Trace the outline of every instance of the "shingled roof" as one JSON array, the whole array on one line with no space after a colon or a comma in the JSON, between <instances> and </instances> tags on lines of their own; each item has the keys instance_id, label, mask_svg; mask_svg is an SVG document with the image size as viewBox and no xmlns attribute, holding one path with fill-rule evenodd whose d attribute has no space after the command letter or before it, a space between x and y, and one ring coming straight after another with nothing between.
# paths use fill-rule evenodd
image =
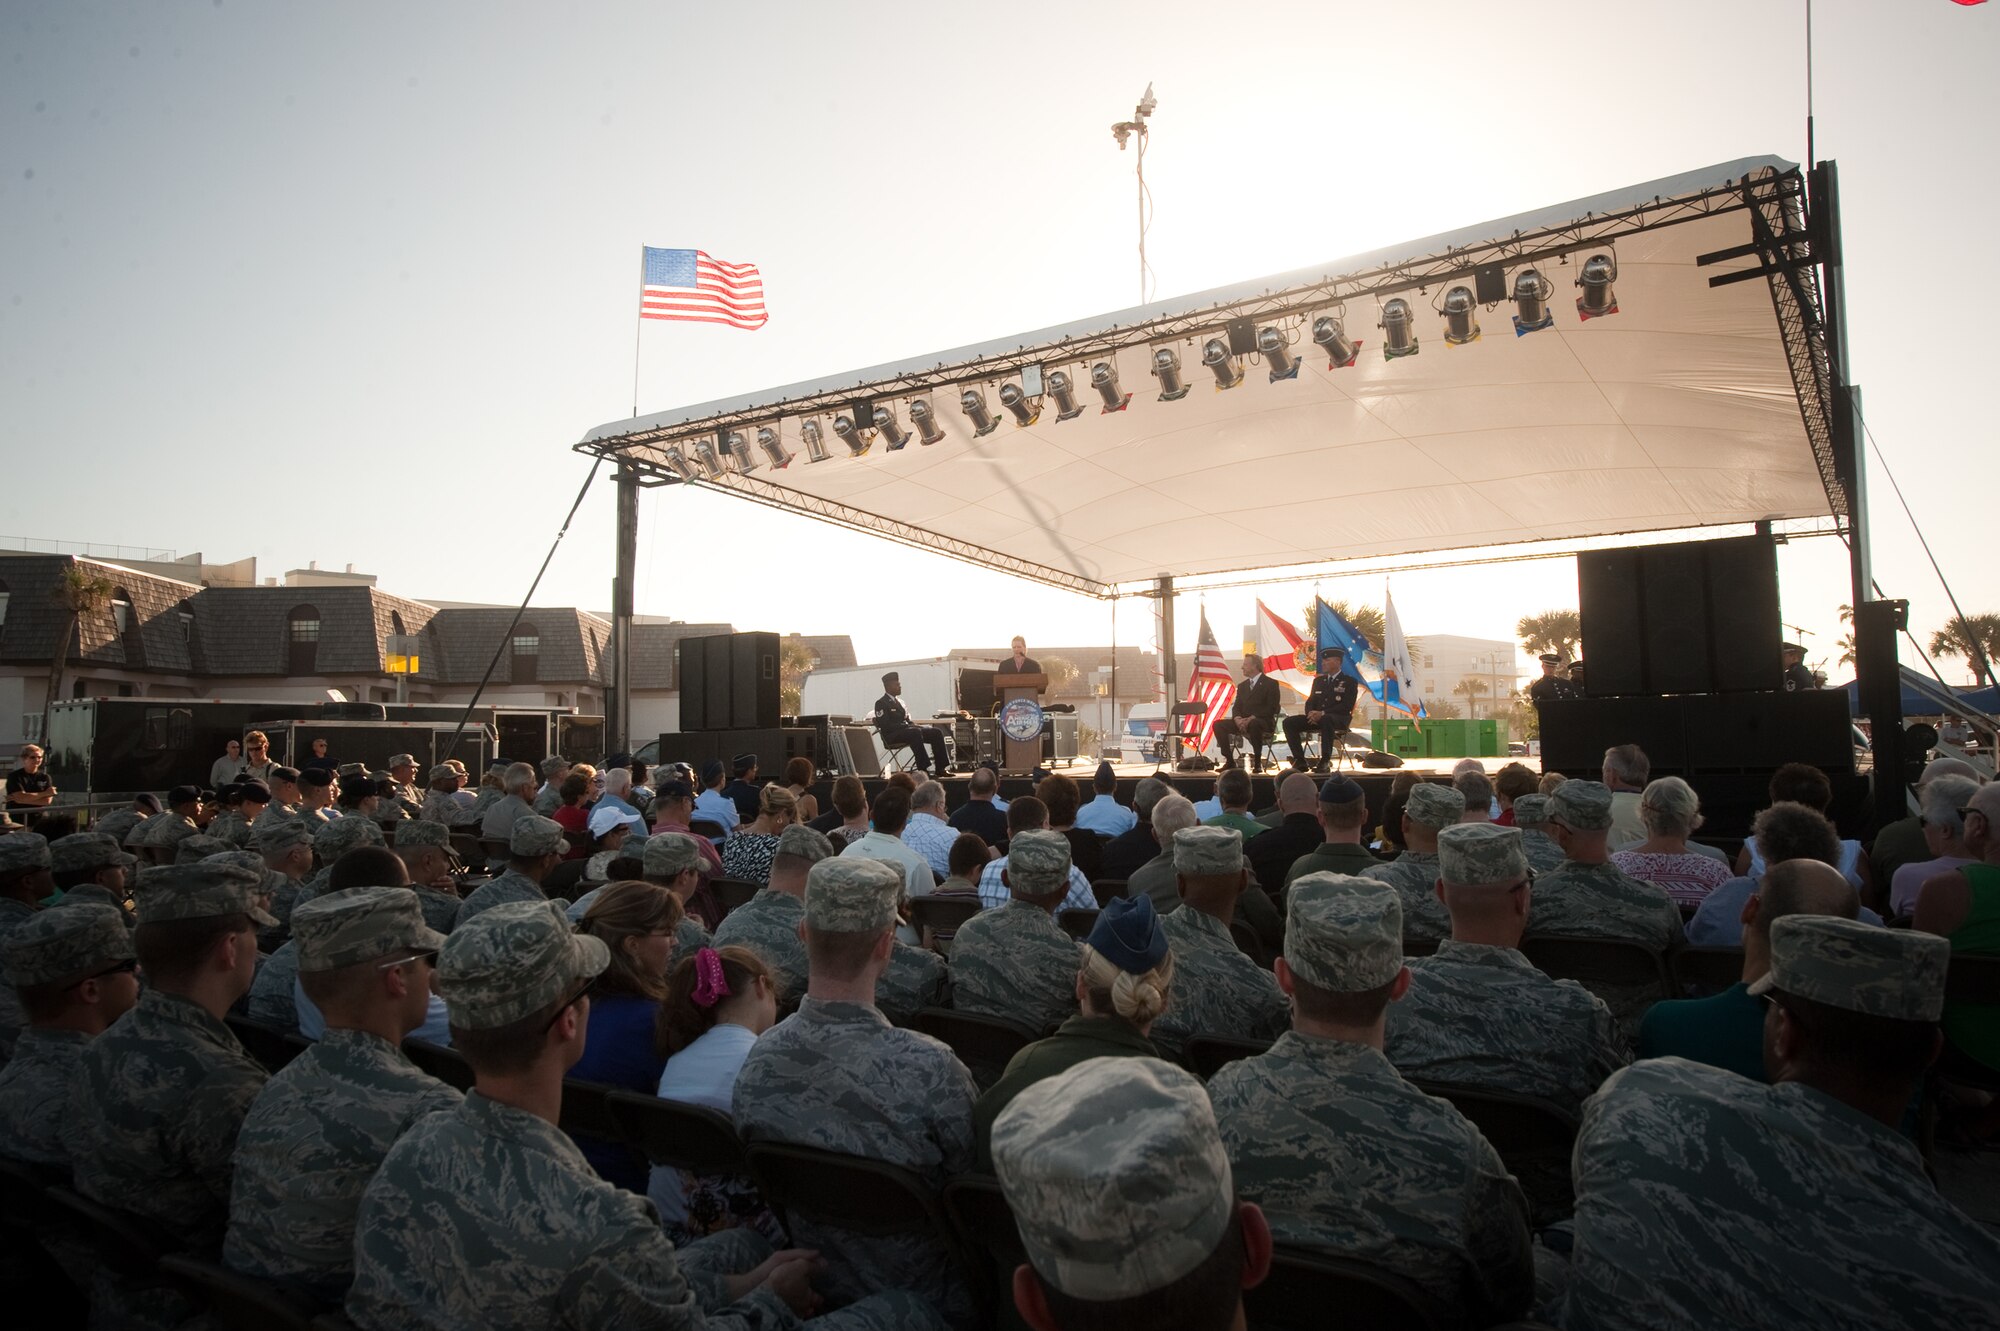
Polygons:
<instances>
[{"instance_id":1,"label":"shingled roof","mask_svg":"<svg viewBox=\"0 0 2000 1331\"><path fill-rule=\"evenodd\" d=\"M631 687L638 689L677 689L677 645L682 638L711 636L735 632L733 626L726 623L640 623L633 626L631 661Z\"/></svg>"},{"instance_id":2,"label":"shingled roof","mask_svg":"<svg viewBox=\"0 0 2000 1331\"><path fill-rule=\"evenodd\" d=\"M858 659L850 636L845 634L833 635L799 635L799 639L813 652L816 659L814 669L836 669L851 668L858 665Z\"/></svg>"},{"instance_id":3,"label":"shingled roof","mask_svg":"<svg viewBox=\"0 0 2000 1331\"><path fill-rule=\"evenodd\" d=\"M531 627L540 639L536 677L537 683L600 684L605 682L611 624L598 617L571 607L529 607L522 616L516 635ZM427 634L436 651L426 652L422 677L446 684L478 684L515 617L515 609L503 607L464 607L436 610ZM511 648L495 678L505 680L511 665ZM442 673L435 673L430 660L435 656Z\"/></svg>"},{"instance_id":4,"label":"shingled roof","mask_svg":"<svg viewBox=\"0 0 2000 1331\"><path fill-rule=\"evenodd\" d=\"M419 634L435 612L431 607L365 586L278 587L218 587L202 590L194 601L202 673L218 676L290 674L288 626L294 611L306 607L316 612L321 622L314 670L321 674L385 674L385 642L400 617L404 633Z\"/></svg>"},{"instance_id":5,"label":"shingled roof","mask_svg":"<svg viewBox=\"0 0 2000 1331\"><path fill-rule=\"evenodd\" d=\"M179 612L204 592L196 585L143 573L123 566L66 555L0 552L0 589L8 593L4 622L0 624L0 661L46 667L69 620L69 611L57 596L58 583L67 569L79 566L104 576L132 606L125 633L119 633L112 604L84 616L67 659L74 662L154 672L184 674L194 671L198 647L184 627Z\"/></svg>"}]
</instances>

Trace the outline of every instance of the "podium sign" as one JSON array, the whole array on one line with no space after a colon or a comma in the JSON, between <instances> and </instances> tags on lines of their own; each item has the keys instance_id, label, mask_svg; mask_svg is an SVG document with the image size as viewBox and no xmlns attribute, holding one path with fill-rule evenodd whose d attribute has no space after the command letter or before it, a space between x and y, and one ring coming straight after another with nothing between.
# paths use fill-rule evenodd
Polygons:
<instances>
[{"instance_id":1,"label":"podium sign","mask_svg":"<svg viewBox=\"0 0 2000 1331\"><path fill-rule=\"evenodd\" d=\"M1031 775L1041 759L1043 715L1037 696L1047 683L1046 674L1014 674L1001 672L992 681L999 698L999 721L1003 744L1002 772L1006 775Z\"/></svg>"}]
</instances>

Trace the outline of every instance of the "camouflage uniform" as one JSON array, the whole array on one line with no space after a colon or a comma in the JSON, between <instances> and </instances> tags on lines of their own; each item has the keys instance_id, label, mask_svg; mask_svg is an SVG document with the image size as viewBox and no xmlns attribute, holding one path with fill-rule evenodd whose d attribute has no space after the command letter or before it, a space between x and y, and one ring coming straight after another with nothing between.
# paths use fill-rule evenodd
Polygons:
<instances>
[{"instance_id":1,"label":"camouflage uniform","mask_svg":"<svg viewBox=\"0 0 2000 1331\"><path fill-rule=\"evenodd\" d=\"M804 995L808 977L806 948L795 929L804 916L804 900L787 892L766 887L730 913L714 933L713 945L718 948L731 945L747 947L756 953L771 967L780 1007L794 1007ZM677 939L676 956L683 955Z\"/></svg>"},{"instance_id":2,"label":"camouflage uniform","mask_svg":"<svg viewBox=\"0 0 2000 1331\"><path fill-rule=\"evenodd\" d=\"M28 1023L13 984L0 984L0 1052L11 1056L20 1035ZM37 914L39 907L11 898L0 898L0 943L4 943L14 930ZM37 834L16 833L5 840L32 836L38 841L44 840Z\"/></svg>"},{"instance_id":3,"label":"camouflage uniform","mask_svg":"<svg viewBox=\"0 0 2000 1331\"><path fill-rule=\"evenodd\" d=\"M389 1149L409 1126L429 1113L457 1106L460 1093L415 1068L396 1045L373 1033L330 1026L321 1039L272 1077L251 1107L238 1137L224 1262L237 1271L303 1289L322 1301L338 1302L352 1277L355 1217L363 1191ZM437 949L444 938L428 928L403 887L363 887L318 900L299 912L296 922L301 970L324 971Z\"/></svg>"},{"instance_id":4,"label":"camouflage uniform","mask_svg":"<svg viewBox=\"0 0 2000 1331\"><path fill-rule=\"evenodd\" d=\"M1562 849L1544 829L1550 798L1540 793L1517 797L1512 805L1517 827L1522 835L1522 848L1529 865L1538 875L1559 867L1567 861Z\"/></svg>"},{"instance_id":5,"label":"camouflage uniform","mask_svg":"<svg viewBox=\"0 0 2000 1331\"><path fill-rule=\"evenodd\" d=\"M483 820L492 807L507 797L504 791L490 787L482 786L476 793L472 804L453 824L457 826L470 826L477 830L483 828ZM480 834L485 835L481 829Z\"/></svg>"},{"instance_id":6,"label":"camouflage uniform","mask_svg":"<svg viewBox=\"0 0 2000 1331\"><path fill-rule=\"evenodd\" d=\"M461 903L457 920L461 925L494 906L508 902L528 902L545 903L551 900L539 884L520 873L510 865L503 873L476 889ZM561 826L551 820L537 817L522 817L513 824L509 837L510 854L517 858L540 857L561 849L566 844Z\"/></svg>"},{"instance_id":7,"label":"camouflage uniform","mask_svg":"<svg viewBox=\"0 0 2000 1331\"><path fill-rule=\"evenodd\" d=\"M1472 1326L1520 1314L1534 1288L1526 1206L1522 1191L1480 1132L1445 1101L1433 1099L1404 1080L1376 1047L1292 1031L1280 1037L1268 1053L1226 1066L1208 1087L1240 1195L1261 1205L1278 1239L1380 1264L1440 1296ZM1403 970L1401 909L1395 891L1369 879L1324 872L1299 877L1289 891L1285 961L1299 979L1326 993L1364 993L1392 983Z\"/></svg>"},{"instance_id":8,"label":"camouflage uniform","mask_svg":"<svg viewBox=\"0 0 2000 1331\"><path fill-rule=\"evenodd\" d=\"M1663 954L1683 939L1679 909L1661 887L1629 877L1612 864L1585 865L1570 863L1537 878L1533 884L1526 937L1549 936L1600 938L1634 942ZM1658 983L1612 984L1598 982L1589 986L1611 1009L1629 1039L1648 1006L1662 997Z\"/></svg>"},{"instance_id":9,"label":"camouflage uniform","mask_svg":"<svg viewBox=\"0 0 2000 1331\"><path fill-rule=\"evenodd\" d=\"M1177 1059L1188 1036L1197 1032L1256 1039L1273 1039L1289 1026L1290 1008L1272 973L1263 969L1237 948L1226 924L1201 911L1184 907L1164 917L1161 927L1168 937L1174 960L1173 1001L1152 1027L1151 1038L1166 1057Z\"/></svg>"},{"instance_id":10,"label":"camouflage uniform","mask_svg":"<svg viewBox=\"0 0 2000 1331\"><path fill-rule=\"evenodd\" d=\"M225 1226L234 1143L245 1112L267 1078L264 1068L244 1050L226 1024L189 998L152 988L142 992L135 1007L92 1042L78 1071L63 1132L78 1192L104 1204L129 1210L162 1226L198 1250L214 1251ZM260 884L254 874L231 866L200 864L153 869L139 898L139 923L244 913L259 925L271 920L251 899Z\"/></svg>"},{"instance_id":11,"label":"camouflage uniform","mask_svg":"<svg viewBox=\"0 0 2000 1331\"><path fill-rule=\"evenodd\" d=\"M442 934L449 934L456 925L463 905L462 899L455 895L427 885L413 885L412 890L416 893L425 922L432 929Z\"/></svg>"},{"instance_id":12,"label":"camouflage uniform","mask_svg":"<svg viewBox=\"0 0 2000 1331\"><path fill-rule=\"evenodd\" d=\"M289 940L261 961L247 999L246 1010L250 1020L294 1034L298 1033L299 1026L294 989L298 971L297 942Z\"/></svg>"},{"instance_id":13,"label":"camouflage uniform","mask_svg":"<svg viewBox=\"0 0 2000 1331\"><path fill-rule=\"evenodd\" d=\"M29 1027L21 1033L10 1060L0 1072L0 1155L32 1163L67 1168L70 1162L61 1138L61 1123L68 1110L70 1082L92 1038L78 1031ZM0 940L0 959L8 986L51 984L91 975L135 956L122 911L106 906L80 904L59 912L42 912Z\"/></svg>"},{"instance_id":14,"label":"camouflage uniform","mask_svg":"<svg viewBox=\"0 0 2000 1331\"><path fill-rule=\"evenodd\" d=\"M944 1044L917 1032L893 1027L876 1007L805 998L798 1012L760 1037L740 1070L734 1090L734 1117L744 1138L791 1142L870 1158L911 1169L940 1190L947 1178L970 1171L973 1160L971 1113L977 1090L970 1074ZM826 1280L830 1294L843 1299L885 1289L909 1289L927 1300L953 1327L966 1328L977 1322L973 1299L941 1239L910 1235L863 1236L795 1214L791 1226L795 1242L820 1249L832 1265Z\"/></svg>"},{"instance_id":15,"label":"camouflage uniform","mask_svg":"<svg viewBox=\"0 0 2000 1331\"><path fill-rule=\"evenodd\" d=\"M92 821L88 831L110 836L122 846L130 832L146 817L131 809L120 809Z\"/></svg>"},{"instance_id":16,"label":"camouflage uniform","mask_svg":"<svg viewBox=\"0 0 2000 1331\"><path fill-rule=\"evenodd\" d=\"M1574 1248L1566 1286L1550 1310L1552 1319L1571 1329L1633 1324L1678 1331L1712 1327L1862 1329L1991 1327L2000 1309L2000 1239L1940 1197L1914 1145L1893 1128L1820 1090L1792 1080L1769 1086L1679 1057L1644 1061L1614 1076L1587 1106L1575 1153L1577 1205ZM1895 1020L1934 1022L1941 1008L1949 945L1941 938L1828 917L1792 916L1773 922L1771 972L1752 989L1776 989L1844 1010Z\"/></svg>"},{"instance_id":17,"label":"camouflage uniform","mask_svg":"<svg viewBox=\"0 0 2000 1331\"><path fill-rule=\"evenodd\" d=\"M783 1331L798 1321L766 1285L727 1307L721 1271L753 1267L769 1247L742 1230L730 1231L677 1254L645 1200L599 1179L572 1140L552 1123L474 1092L453 1109L425 1117L396 1141L364 1193L356 1222L355 1277L345 1302L346 1315L363 1328L449 1327L690 1329L713 1325ZM455 1026L490 1030L543 1010L607 967L610 954L600 939L575 934L548 904L505 903L445 941L437 978ZM923 1325L923 1311L910 1298L890 1295L834 1315L833 1325L860 1328Z\"/></svg>"},{"instance_id":18,"label":"camouflage uniform","mask_svg":"<svg viewBox=\"0 0 2000 1331\"><path fill-rule=\"evenodd\" d=\"M1449 915L1434 890L1439 876L1439 857L1435 852L1405 851L1393 862L1363 870L1361 876L1390 884L1397 891L1402 908L1405 942L1432 941L1450 937ZM1458 824L1465 811L1464 798L1454 787L1425 781L1410 789L1405 810L1411 822L1438 832Z\"/></svg>"},{"instance_id":19,"label":"camouflage uniform","mask_svg":"<svg viewBox=\"0 0 2000 1331\"><path fill-rule=\"evenodd\" d=\"M1041 906L1017 899L998 909L980 912L957 931L949 964L953 1005L957 1010L1006 1019L1037 1036L1077 1011L1075 989L1079 963L1079 947Z\"/></svg>"},{"instance_id":20,"label":"camouflage uniform","mask_svg":"<svg viewBox=\"0 0 2000 1331\"><path fill-rule=\"evenodd\" d=\"M225 810L214 818L205 831L205 835L224 841L235 847L248 846L251 836L251 825L238 810Z\"/></svg>"},{"instance_id":21,"label":"camouflage uniform","mask_svg":"<svg viewBox=\"0 0 2000 1331\"><path fill-rule=\"evenodd\" d=\"M1412 983L1403 1000L1391 1005L1387 1018L1386 1054L1404 1075L1543 1097L1573 1110L1630 1057L1606 1006L1574 980L1553 980L1532 966L1518 950L1445 939L1433 956L1409 959Z\"/></svg>"},{"instance_id":22,"label":"camouflage uniform","mask_svg":"<svg viewBox=\"0 0 2000 1331\"><path fill-rule=\"evenodd\" d=\"M456 792L433 789L428 792L418 810L417 816L420 820L441 823L451 828L469 820L469 810L456 799Z\"/></svg>"}]
</instances>

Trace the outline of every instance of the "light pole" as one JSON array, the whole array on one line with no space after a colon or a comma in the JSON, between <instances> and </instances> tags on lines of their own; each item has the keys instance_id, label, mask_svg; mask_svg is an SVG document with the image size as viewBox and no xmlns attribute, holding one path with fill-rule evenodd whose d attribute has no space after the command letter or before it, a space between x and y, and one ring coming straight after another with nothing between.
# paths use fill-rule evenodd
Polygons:
<instances>
[{"instance_id":1,"label":"light pole","mask_svg":"<svg viewBox=\"0 0 2000 1331\"><path fill-rule=\"evenodd\" d=\"M1149 195L1144 181L1143 164L1149 134L1147 121L1157 104L1150 81L1146 90L1137 104L1132 119L1114 124L1111 129L1120 150L1124 150L1130 137L1137 135L1136 167L1138 194L1138 245L1140 292L1140 305L1148 300L1147 285L1148 267L1145 254L1145 240L1148 227Z\"/></svg>"}]
</instances>

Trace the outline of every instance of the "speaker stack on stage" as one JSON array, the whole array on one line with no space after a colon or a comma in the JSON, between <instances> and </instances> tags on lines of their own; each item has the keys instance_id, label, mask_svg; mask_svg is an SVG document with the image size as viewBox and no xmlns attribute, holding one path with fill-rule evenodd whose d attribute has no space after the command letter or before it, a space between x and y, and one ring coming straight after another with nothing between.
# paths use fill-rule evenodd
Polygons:
<instances>
[{"instance_id":1,"label":"speaker stack on stage","mask_svg":"<svg viewBox=\"0 0 2000 1331\"><path fill-rule=\"evenodd\" d=\"M1654 774L1688 778L1708 803L1761 805L1767 776L1784 762L1808 762L1838 779L1855 771L1849 711L1845 690L1783 691L1776 543L1768 534L1740 538L1587 552L1577 556L1585 697L1549 702L1539 708L1543 768L1594 779L1607 747L1632 742L1646 751Z\"/></svg>"},{"instance_id":2,"label":"speaker stack on stage","mask_svg":"<svg viewBox=\"0 0 2000 1331\"><path fill-rule=\"evenodd\" d=\"M661 760L689 762L698 772L712 759L728 765L740 754L756 753L765 779L776 779L791 757L807 757L818 768L826 761L826 718L801 718L803 725L784 725L780 715L780 635L768 632L748 632L681 639L677 646L681 732L660 735Z\"/></svg>"}]
</instances>

